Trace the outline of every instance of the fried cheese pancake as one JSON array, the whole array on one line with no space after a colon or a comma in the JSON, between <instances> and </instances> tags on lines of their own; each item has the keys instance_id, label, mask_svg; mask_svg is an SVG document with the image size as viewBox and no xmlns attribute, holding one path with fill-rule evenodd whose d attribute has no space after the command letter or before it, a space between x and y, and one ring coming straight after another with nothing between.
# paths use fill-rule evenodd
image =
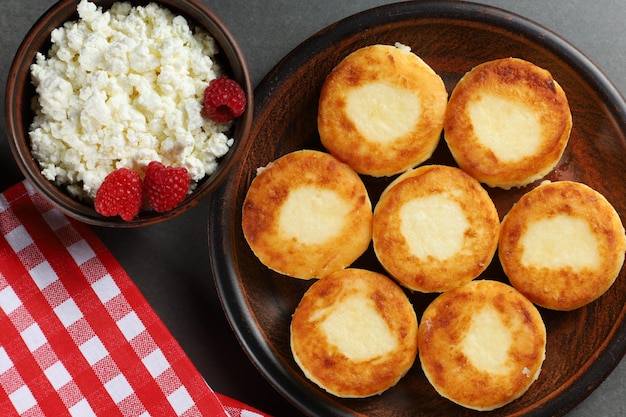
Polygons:
<instances>
[{"instance_id":1,"label":"fried cheese pancake","mask_svg":"<svg viewBox=\"0 0 626 417\"><path fill-rule=\"evenodd\" d=\"M365 186L354 170L328 153L310 150L301 150L283 156L262 169L251 183L243 204L242 213L242 226L245 238L254 253L264 265L277 272L293 277L305 279L316 278L346 267L356 260L368 247L371 240L372 216L372 206Z\"/></svg>"},{"instance_id":2,"label":"fried cheese pancake","mask_svg":"<svg viewBox=\"0 0 626 417\"><path fill-rule=\"evenodd\" d=\"M312 285L302 298L292 318L290 341L293 357L307 378L333 395L345 398L361 398L378 394L395 385L412 366L417 355L417 337L418 325L415 311L401 288L392 280L381 274L361 269L348 268L323 277Z\"/></svg>"},{"instance_id":3,"label":"fried cheese pancake","mask_svg":"<svg viewBox=\"0 0 626 417\"><path fill-rule=\"evenodd\" d=\"M513 286L533 302L546 308L565 311L576 309L594 301L607 291L618 276L623 264L626 247L625 231L618 214L609 202L600 193L581 183L568 181L546 182L524 195L512 208L502 221L499 248L499 257L505 273Z\"/></svg>"},{"instance_id":4,"label":"fried cheese pancake","mask_svg":"<svg viewBox=\"0 0 626 417\"><path fill-rule=\"evenodd\" d=\"M405 287L422 292L443 292L460 286L472 280L485 270L490 263L497 249L500 223L496 207L486 191L479 182L458 168L440 165L424 165L401 175L384 190L374 210L373 225L373 245L377 258L391 276Z\"/></svg>"},{"instance_id":5,"label":"fried cheese pancake","mask_svg":"<svg viewBox=\"0 0 626 417\"><path fill-rule=\"evenodd\" d=\"M406 47L385 45L372 45L360 49L345 57L328 75L322 87L318 111L318 129L322 143L330 153L352 166L357 172L377 177L394 175L420 164L431 156L440 139L448 96L442 79L425 62Z\"/></svg>"},{"instance_id":6,"label":"fried cheese pancake","mask_svg":"<svg viewBox=\"0 0 626 417\"><path fill-rule=\"evenodd\" d=\"M446 112L444 124L444 137L453 156L460 167L481 182L493 187L507 189L526 185L545 176L557 165L567 145L572 125L572 118L565 92L548 71L526 61L515 58L506 58L483 63L464 75L453 90Z\"/></svg>"},{"instance_id":7,"label":"fried cheese pancake","mask_svg":"<svg viewBox=\"0 0 626 417\"><path fill-rule=\"evenodd\" d=\"M496 281L484 280L475 280L463 286L440 295L426 308L422 317L418 335L419 356L422 368L428 380L440 395L464 407L481 411L486 411L501 407L523 395L538 377L544 360L547 337L545 325L536 307L511 286Z\"/></svg>"}]
</instances>

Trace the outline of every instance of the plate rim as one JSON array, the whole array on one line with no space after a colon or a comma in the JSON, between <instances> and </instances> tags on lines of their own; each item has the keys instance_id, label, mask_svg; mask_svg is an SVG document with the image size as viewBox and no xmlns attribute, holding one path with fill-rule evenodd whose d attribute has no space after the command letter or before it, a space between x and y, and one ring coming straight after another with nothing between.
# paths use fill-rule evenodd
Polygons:
<instances>
[{"instance_id":1,"label":"plate rim","mask_svg":"<svg viewBox=\"0 0 626 417\"><path fill-rule=\"evenodd\" d=\"M320 53L325 46L328 37L346 36L363 29L363 17L384 16L389 19L386 23L414 18L436 17L483 23L511 32L518 28L516 34L521 35L560 58L593 88L614 118L620 122L621 130L626 132L626 102L620 92L596 64L567 40L544 26L518 14L493 6L465 1L430 1L415 0L388 4L368 9L348 16L329 25L307 38L288 53L268 72L255 89L254 119L251 133L255 131L258 123L263 123L258 118L272 97L271 92L285 82L279 78L282 73L311 59L311 52ZM347 409L345 414L337 414L337 407L327 407L323 393L309 388L303 381L290 373L272 353L259 328L254 326L245 297L238 289L236 280L226 279L236 275L232 262L217 261L225 258L235 224L229 224L229 230L219 230L222 215L233 208L227 206L227 193L235 177L231 176L209 197L208 224L209 250L212 273L220 302L230 325L245 353L257 369L276 390L300 410L309 415L355 415ZM565 388L560 387L552 393L551 398L530 411L526 416L564 415L590 395L615 368L626 354L626 338L619 335L626 335L626 306L620 314L605 342L599 347L593 364L573 376L574 381ZM252 145L250 141L244 153L247 154Z\"/></svg>"}]
</instances>

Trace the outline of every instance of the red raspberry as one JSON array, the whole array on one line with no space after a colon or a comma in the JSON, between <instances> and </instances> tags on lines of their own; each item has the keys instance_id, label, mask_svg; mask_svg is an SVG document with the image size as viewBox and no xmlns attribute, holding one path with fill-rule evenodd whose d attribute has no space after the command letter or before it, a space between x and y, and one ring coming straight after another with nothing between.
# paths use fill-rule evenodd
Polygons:
<instances>
[{"instance_id":1,"label":"red raspberry","mask_svg":"<svg viewBox=\"0 0 626 417\"><path fill-rule=\"evenodd\" d=\"M165 212L170 210L177 206L184 198L189 190L190 178L187 169L183 167L167 167L157 161L151 161L147 168L144 179L144 193L150 206L157 212Z\"/></svg>"},{"instance_id":2,"label":"red raspberry","mask_svg":"<svg viewBox=\"0 0 626 417\"><path fill-rule=\"evenodd\" d=\"M239 116L244 112L246 104L246 97L243 90L236 81L226 77L221 77L212 80L206 88L204 92L204 111L205 115L215 122L220 123L227 122Z\"/></svg>"},{"instance_id":3,"label":"red raspberry","mask_svg":"<svg viewBox=\"0 0 626 417\"><path fill-rule=\"evenodd\" d=\"M105 216L111 216L120 215L123 220L130 221L138 214L142 203L142 181L140 175L135 171L125 167L114 170L107 175L97 192L94 202L95 210L99 213Z\"/></svg>"}]
</instances>

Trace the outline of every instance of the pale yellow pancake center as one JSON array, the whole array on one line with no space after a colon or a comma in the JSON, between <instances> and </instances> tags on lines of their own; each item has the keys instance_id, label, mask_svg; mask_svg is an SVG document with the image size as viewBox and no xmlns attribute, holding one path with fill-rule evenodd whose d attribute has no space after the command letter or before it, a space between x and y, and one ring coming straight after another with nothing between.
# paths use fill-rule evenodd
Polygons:
<instances>
[{"instance_id":1,"label":"pale yellow pancake center","mask_svg":"<svg viewBox=\"0 0 626 417\"><path fill-rule=\"evenodd\" d=\"M380 143L391 142L411 132L418 121L422 110L419 97L411 91L383 82L373 82L349 90L346 99L346 113L357 129L368 141Z\"/></svg>"},{"instance_id":2,"label":"pale yellow pancake center","mask_svg":"<svg viewBox=\"0 0 626 417\"><path fill-rule=\"evenodd\" d=\"M343 228L345 220L351 209L351 205L335 191L312 186L301 186L290 191L286 200L280 208L279 221L279 230L288 238L293 238L304 244L323 244L339 234Z\"/></svg>"},{"instance_id":3,"label":"pale yellow pancake center","mask_svg":"<svg viewBox=\"0 0 626 417\"><path fill-rule=\"evenodd\" d=\"M484 146L492 150L498 159L504 162L515 162L537 153L542 142L541 124L537 113L520 102L490 94L485 94L479 99L471 102L468 108L473 128L479 142Z\"/></svg>"},{"instance_id":4,"label":"pale yellow pancake center","mask_svg":"<svg viewBox=\"0 0 626 417\"><path fill-rule=\"evenodd\" d=\"M321 328L325 334L329 343L335 346L345 355L353 361L362 361L381 356L393 351L397 348L397 342L386 323L378 313L370 300L361 296L351 296L339 302L321 324Z\"/></svg>"},{"instance_id":5,"label":"pale yellow pancake center","mask_svg":"<svg viewBox=\"0 0 626 417\"><path fill-rule=\"evenodd\" d=\"M436 194L430 196L412 199L403 205L400 210L401 230L412 254L421 259L425 259L430 256L442 260L448 259L458 253L464 247L465 235L470 225L462 209L457 202L443 194Z\"/></svg>"},{"instance_id":6,"label":"pale yellow pancake center","mask_svg":"<svg viewBox=\"0 0 626 417\"><path fill-rule=\"evenodd\" d=\"M483 371L494 374L505 374L509 372L509 352L512 342L512 336L506 325L502 321L498 312L490 308L484 308L472 316L470 325L464 337L461 342L462 352L475 367Z\"/></svg>"},{"instance_id":7,"label":"pale yellow pancake center","mask_svg":"<svg viewBox=\"0 0 626 417\"><path fill-rule=\"evenodd\" d=\"M557 269L570 267L577 271L586 268L597 268L600 263L600 256L597 239L588 222L582 219L562 214L549 218L537 220L529 225L527 230L519 240L523 250L521 261L524 266L533 266L539 268Z\"/></svg>"}]
</instances>

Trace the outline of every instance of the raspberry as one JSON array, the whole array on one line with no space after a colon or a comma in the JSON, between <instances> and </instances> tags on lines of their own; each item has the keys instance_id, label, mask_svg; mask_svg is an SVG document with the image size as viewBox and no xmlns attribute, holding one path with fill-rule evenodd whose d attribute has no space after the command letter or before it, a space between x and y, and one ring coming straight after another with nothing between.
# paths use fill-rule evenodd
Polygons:
<instances>
[{"instance_id":1,"label":"raspberry","mask_svg":"<svg viewBox=\"0 0 626 417\"><path fill-rule=\"evenodd\" d=\"M227 77L221 77L212 80L206 88L204 92L204 111L205 115L215 122L220 123L227 122L239 116L244 112L246 104L246 97L244 92L237 82Z\"/></svg>"},{"instance_id":2,"label":"raspberry","mask_svg":"<svg viewBox=\"0 0 626 417\"><path fill-rule=\"evenodd\" d=\"M146 196L148 204L157 212L165 212L170 210L177 206L184 198L189 190L190 178L187 169L183 167L167 167L157 161L151 161L147 168L144 179L144 195Z\"/></svg>"},{"instance_id":3,"label":"raspberry","mask_svg":"<svg viewBox=\"0 0 626 417\"><path fill-rule=\"evenodd\" d=\"M120 168L113 171L107 175L98 190L94 202L95 210L99 213L105 216L111 216L120 215L123 220L128 221L132 220L139 212L142 202L142 183L140 175L136 172L128 168Z\"/></svg>"}]
</instances>

